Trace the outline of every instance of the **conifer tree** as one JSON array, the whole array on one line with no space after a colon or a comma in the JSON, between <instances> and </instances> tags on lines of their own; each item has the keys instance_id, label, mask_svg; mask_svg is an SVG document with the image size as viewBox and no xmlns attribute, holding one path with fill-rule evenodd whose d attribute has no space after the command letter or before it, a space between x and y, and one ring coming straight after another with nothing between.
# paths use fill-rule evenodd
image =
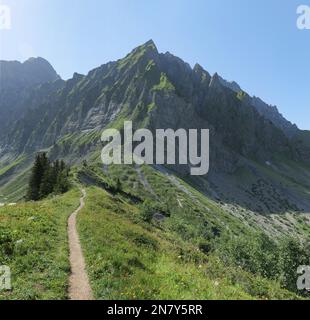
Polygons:
<instances>
[{"instance_id":1,"label":"conifer tree","mask_svg":"<svg viewBox=\"0 0 310 320\"><path fill-rule=\"evenodd\" d=\"M36 157L32 170L27 193L26 199L29 200L37 201L44 198L53 193L55 194L64 193L68 191L70 186L69 179L69 169L63 160L57 160L52 163L51 164L46 154L47 153L39 153Z\"/></svg>"},{"instance_id":2,"label":"conifer tree","mask_svg":"<svg viewBox=\"0 0 310 320\"><path fill-rule=\"evenodd\" d=\"M29 200L33 200L36 201L40 199L40 192L41 184L43 179L44 173L48 165L48 160L45 153L41 154L37 154L32 171L30 179L29 184L28 190L26 198Z\"/></svg>"}]
</instances>

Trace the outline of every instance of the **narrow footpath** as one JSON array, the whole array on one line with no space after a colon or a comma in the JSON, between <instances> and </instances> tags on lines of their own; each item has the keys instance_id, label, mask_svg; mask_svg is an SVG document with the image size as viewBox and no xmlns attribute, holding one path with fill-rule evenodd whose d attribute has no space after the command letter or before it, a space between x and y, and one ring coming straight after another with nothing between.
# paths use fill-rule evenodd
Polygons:
<instances>
[{"instance_id":1,"label":"narrow footpath","mask_svg":"<svg viewBox=\"0 0 310 320\"><path fill-rule=\"evenodd\" d=\"M82 188L82 196L80 199L80 205L78 209L70 215L68 222L68 234L69 242L70 256L71 274L69 280L69 300L93 300L93 296L88 277L86 270L85 261L82 250L76 226L76 218L79 212L83 209L85 205L86 191Z\"/></svg>"}]
</instances>

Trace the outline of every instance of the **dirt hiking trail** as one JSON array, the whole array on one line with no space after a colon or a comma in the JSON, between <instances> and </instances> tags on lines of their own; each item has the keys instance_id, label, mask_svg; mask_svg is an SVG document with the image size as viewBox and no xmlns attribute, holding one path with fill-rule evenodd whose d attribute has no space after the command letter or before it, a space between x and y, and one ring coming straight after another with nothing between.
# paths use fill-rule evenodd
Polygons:
<instances>
[{"instance_id":1,"label":"dirt hiking trail","mask_svg":"<svg viewBox=\"0 0 310 320\"><path fill-rule=\"evenodd\" d=\"M69 242L70 256L71 274L69 280L69 300L93 300L93 296L91 288L89 282L88 276L86 272L85 261L82 250L76 226L76 218L79 212L83 209L85 205L84 201L86 196L86 191L82 188L82 196L80 199L80 205L78 209L70 215L68 222L68 234Z\"/></svg>"}]
</instances>

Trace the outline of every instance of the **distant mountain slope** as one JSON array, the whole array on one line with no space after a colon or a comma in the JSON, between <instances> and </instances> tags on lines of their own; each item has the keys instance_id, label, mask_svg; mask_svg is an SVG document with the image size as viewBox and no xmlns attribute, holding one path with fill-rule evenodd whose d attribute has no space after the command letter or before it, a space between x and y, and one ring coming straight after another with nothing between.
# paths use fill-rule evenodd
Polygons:
<instances>
[{"instance_id":1,"label":"distant mountain slope","mask_svg":"<svg viewBox=\"0 0 310 320\"><path fill-rule=\"evenodd\" d=\"M0 61L1 75L1 91L9 88L25 88L51 81L59 79L59 77L54 69L48 61L40 57L36 58L31 58L27 60L23 63L16 61Z\"/></svg>"},{"instance_id":2,"label":"distant mountain slope","mask_svg":"<svg viewBox=\"0 0 310 320\"><path fill-rule=\"evenodd\" d=\"M42 58L31 58L23 63L15 61L0 61L0 133L4 131L8 124L12 121L21 118L25 110L34 106L32 104L34 97L30 94L34 88L44 83L51 82L60 79L60 78L49 62ZM30 100L30 104L26 103Z\"/></svg>"}]
</instances>

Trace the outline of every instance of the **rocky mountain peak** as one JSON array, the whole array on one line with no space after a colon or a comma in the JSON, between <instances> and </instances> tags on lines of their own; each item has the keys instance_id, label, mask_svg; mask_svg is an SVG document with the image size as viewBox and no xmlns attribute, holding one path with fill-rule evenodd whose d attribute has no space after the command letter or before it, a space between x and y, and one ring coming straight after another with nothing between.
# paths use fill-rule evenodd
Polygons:
<instances>
[{"instance_id":1,"label":"rocky mountain peak","mask_svg":"<svg viewBox=\"0 0 310 320\"><path fill-rule=\"evenodd\" d=\"M52 66L46 59L39 57L35 58L30 58L27 60L22 64L22 68L23 68L25 73L29 73L28 72L33 74L33 78L36 77L35 81L39 83L41 83L58 80L60 77Z\"/></svg>"},{"instance_id":2,"label":"rocky mountain peak","mask_svg":"<svg viewBox=\"0 0 310 320\"><path fill-rule=\"evenodd\" d=\"M211 77L211 78L209 86L213 88L219 89L223 87L221 80L219 79L221 79L217 72Z\"/></svg>"},{"instance_id":3,"label":"rocky mountain peak","mask_svg":"<svg viewBox=\"0 0 310 320\"><path fill-rule=\"evenodd\" d=\"M158 50L153 40L150 40L148 41L142 45L134 49L130 55L134 55L138 54L142 55L146 55L150 57L158 56L159 54Z\"/></svg>"},{"instance_id":4,"label":"rocky mountain peak","mask_svg":"<svg viewBox=\"0 0 310 320\"><path fill-rule=\"evenodd\" d=\"M0 132L5 130L5 126L7 126L10 121L18 120L28 109L32 107L31 103L25 103L32 94L35 88L47 83L61 79L54 69L48 61L40 57L38 58L31 58L22 63L15 61L0 61Z\"/></svg>"},{"instance_id":5,"label":"rocky mountain peak","mask_svg":"<svg viewBox=\"0 0 310 320\"><path fill-rule=\"evenodd\" d=\"M56 72L52 66L46 59L40 58L31 58L22 63L15 61L0 61L0 73L1 89L6 91L6 88L17 88L22 89L26 87L29 87L42 84L46 82L54 81L60 79L59 75Z\"/></svg>"}]
</instances>

